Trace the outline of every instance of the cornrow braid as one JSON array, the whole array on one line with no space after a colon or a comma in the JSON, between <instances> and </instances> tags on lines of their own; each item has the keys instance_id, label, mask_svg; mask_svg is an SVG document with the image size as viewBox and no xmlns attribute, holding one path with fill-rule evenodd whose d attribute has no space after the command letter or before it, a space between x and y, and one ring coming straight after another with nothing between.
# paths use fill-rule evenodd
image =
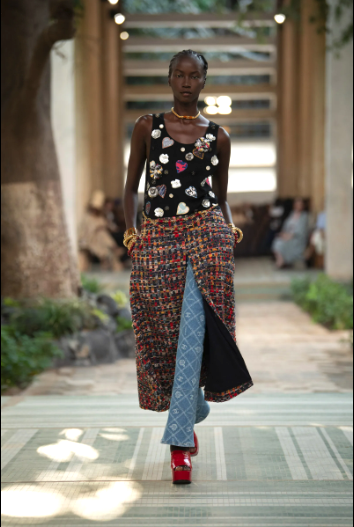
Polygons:
<instances>
[{"instance_id":1,"label":"cornrow braid","mask_svg":"<svg viewBox=\"0 0 354 527\"><path fill-rule=\"evenodd\" d=\"M182 57L186 57L186 56L195 58L203 63L204 74L205 78L207 77L208 65L208 63L204 56L190 49L186 50L183 50L172 57L169 67L169 77L171 77L174 64Z\"/></svg>"}]
</instances>

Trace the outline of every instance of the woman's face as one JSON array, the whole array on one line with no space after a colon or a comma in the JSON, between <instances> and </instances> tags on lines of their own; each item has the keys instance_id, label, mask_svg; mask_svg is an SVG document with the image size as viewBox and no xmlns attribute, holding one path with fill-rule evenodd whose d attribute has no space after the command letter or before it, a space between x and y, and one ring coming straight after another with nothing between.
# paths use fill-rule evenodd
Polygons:
<instances>
[{"instance_id":1,"label":"woman's face","mask_svg":"<svg viewBox=\"0 0 354 527\"><path fill-rule=\"evenodd\" d=\"M173 92L174 98L181 102L188 103L192 102L198 99L201 91L204 88L205 82L204 68L202 62L197 58L186 56L187 57L182 57L176 61L173 67L171 75L169 79L169 84Z\"/></svg>"},{"instance_id":2,"label":"woman's face","mask_svg":"<svg viewBox=\"0 0 354 527\"><path fill-rule=\"evenodd\" d=\"M304 209L304 201L301 199L297 199L294 203L294 210L297 212L302 212Z\"/></svg>"}]
</instances>

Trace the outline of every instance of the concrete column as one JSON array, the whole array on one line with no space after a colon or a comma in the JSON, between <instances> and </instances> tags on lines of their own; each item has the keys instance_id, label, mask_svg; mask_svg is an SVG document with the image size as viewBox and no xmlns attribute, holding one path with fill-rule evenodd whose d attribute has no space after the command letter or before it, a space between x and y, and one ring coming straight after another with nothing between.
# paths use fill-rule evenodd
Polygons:
<instances>
[{"instance_id":1,"label":"concrete column","mask_svg":"<svg viewBox=\"0 0 354 527\"><path fill-rule=\"evenodd\" d=\"M299 115L299 154L298 177L298 194L303 197L310 197L311 193L313 141L313 77L314 55L313 51L314 31L314 25L309 23L310 17L314 13L313 8L313 0L302 0L301 11L301 24L299 46L300 50L299 73L298 71L299 93L298 109Z\"/></svg>"},{"instance_id":2,"label":"concrete column","mask_svg":"<svg viewBox=\"0 0 354 527\"><path fill-rule=\"evenodd\" d=\"M124 70L124 41L119 38L118 41L118 91L119 95L118 102L118 121L119 127L118 126L119 163L118 171L119 187L119 197L123 197L126 176L125 171L124 155L125 151L126 128L125 125L125 112L124 89L125 85Z\"/></svg>"},{"instance_id":3,"label":"concrete column","mask_svg":"<svg viewBox=\"0 0 354 527\"><path fill-rule=\"evenodd\" d=\"M97 0L84 0L84 15L80 21L75 43L76 102L77 140L77 210L79 222L86 206L92 191L103 188L103 159L102 136L102 109L101 56L101 3Z\"/></svg>"},{"instance_id":4,"label":"concrete column","mask_svg":"<svg viewBox=\"0 0 354 527\"><path fill-rule=\"evenodd\" d=\"M120 52L120 29L109 16L109 12L112 6L105 2L102 6L101 18L102 46L101 72L102 70L102 117L103 125L102 129L103 149L103 189L108 197L117 197L121 196L120 174L121 170L121 160L123 156L123 149L120 130L121 124L120 108L123 95L120 79L122 67Z\"/></svg>"},{"instance_id":5,"label":"concrete column","mask_svg":"<svg viewBox=\"0 0 354 527\"><path fill-rule=\"evenodd\" d=\"M312 208L314 212L318 213L324 210L325 200L325 105L326 63L326 39L325 34L318 34L317 31L314 35L313 43L314 63L313 61L312 112L313 125L312 128L312 153L311 184L311 196Z\"/></svg>"},{"instance_id":6,"label":"concrete column","mask_svg":"<svg viewBox=\"0 0 354 527\"><path fill-rule=\"evenodd\" d=\"M340 53L339 58L331 51L327 51L326 134L326 202L327 224L327 240L326 271L332 278L346 280L353 278L353 193L352 182L353 164L352 160L353 144L353 43L349 43ZM342 24L338 23L333 16L331 21L332 35L328 35L328 44L331 45L332 39L339 36L348 19L344 14ZM330 0L330 4L334 6L334 1Z\"/></svg>"},{"instance_id":7,"label":"concrete column","mask_svg":"<svg viewBox=\"0 0 354 527\"><path fill-rule=\"evenodd\" d=\"M51 52L51 114L53 130L62 184L64 207L66 220L73 253L76 253L77 240L76 217L76 135L75 108L75 85L74 62L74 41L65 41L60 44L60 54L55 51Z\"/></svg>"},{"instance_id":8,"label":"concrete column","mask_svg":"<svg viewBox=\"0 0 354 527\"><path fill-rule=\"evenodd\" d=\"M311 15L316 14L318 9L316 0L302 0L301 23L296 21L288 20L280 30L279 55L280 55L279 68L280 85L279 90L279 123L280 127L279 148L279 167L278 188L280 197L294 197L298 195L311 198L312 209L315 213L323 210L324 202L324 124L325 106L324 102L325 84L325 36L318 34L317 25L310 22Z\"/></svg>"},{"instance_id":9,"label":"concrete column","mask_svg":"<svg viewBox=\"0 0 354 527\"><path fill-rule=\"evenodd\" d=\"M298 28L296 22L289 20L284 25L279 28L278 63L278 134L278 195L283 198L294 196L299 192L297 188L298 176L298 81Z\"/></svg>"},{"instance_id":10,"label":"concrete column","mask_svg":"<svg viewBox=\"0 0 354 527\"><path fill-rule=\"evenodd\" d=\"M325 112L325 34L318 34L318 24L310 22L310 18L318 13L318 0L302 0L302 24L300 36L300 62L299 79L300 83L299 104L300 119L299 126L300 147L299 152L299 178L298 193L302 196L311 198L312 211L317 213L323 210L325 189L324 188L325 175L324 168L324 134Z\"/></svg>"}]
</instances>

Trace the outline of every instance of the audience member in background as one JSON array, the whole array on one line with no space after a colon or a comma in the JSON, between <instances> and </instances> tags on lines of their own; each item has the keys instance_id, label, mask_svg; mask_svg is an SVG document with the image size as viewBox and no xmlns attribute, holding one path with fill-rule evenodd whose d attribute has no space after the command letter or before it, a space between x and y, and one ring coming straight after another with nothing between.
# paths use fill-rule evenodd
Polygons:
<instances>
[{"instance_id":1,"label":"audience member in background","mask_svg":"<svg viewBox=\"0 0 354 527\"><path fill-rule=\"evenodd\" d=\"M318 214L317 219L316 226L311 236L309 245L307 249L305 254L306 260L311 262L316 268L323 269L324 267L324 260L326 245L326 237L325 233L326 229L326 215L325 211Z\"/></svg>"},{"instance_id":2,"label":"audience member in background","mask_svg":"<svg viewBox=\"0 0 354 527\"><path fill-rule=\"evenodd\" d=\"M261 244L261 251L268 254L271 250L273 242L277 234L280 232L285 212L285 209L281 199L278 198L274 203L274 204L269 206L268 213L268 217L269 225L265 236Z\"/></svg>"},{"instance_id":3,"label":"audience member in background","mask_svg":"<svg viewBox=\"0 0 354 527\"><path fill-rule=\"evenodd\" d=\"M304 263L304 253L307 246L308 236L308 228L309 219L308 214L305 210L305 205L303 200L299 198L295 200L292 213L290 215L286 220L280 233L274 240L272 246L272 250L276 259L276 264L278 268L282 268L286 266L292 265L297 262L301 262Z\"/></svg>"},{"instance_id":4,"label":"audience member in background","mask_svg":"<svg viewBox=\"0 0 354 527\"><path fill-rule=\"evenodd\" d=\"M87 267L87 262L83 261L84 255L88 256L87 260L91 257L98 259L103 269L108 269L117 271L122 269L122 265L119 261L116 244L110 234L107 220L104 214L105 197L103 191L94 191L87 210L82 220L79 230L79 246L81 254L81 261L80 266L84 271L83 267Z\"/></svg>"}]
</instances>

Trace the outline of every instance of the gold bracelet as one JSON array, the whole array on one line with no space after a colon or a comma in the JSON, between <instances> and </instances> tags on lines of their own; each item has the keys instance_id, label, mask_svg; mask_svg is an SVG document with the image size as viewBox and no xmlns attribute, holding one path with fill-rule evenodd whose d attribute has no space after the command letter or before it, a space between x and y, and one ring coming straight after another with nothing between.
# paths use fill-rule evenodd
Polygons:
<instances>
[{"instance_id":1,"label":"gold bracelet","mask_svg":"<svg viewBox=\"0 0 354 527\"><path fill-rule=\"evenodd\" d=\"M128 249L128 251L130 251L132 246L136 243L136 239L132 240L128 243L127 247Z\"/></svg>"},{"instance_id":2,"label":"gold bracelet","mask_svg":"<svg viewBox=\"0 0 354 527\"><path fill-rule=\"evenodd\" d=\"M133 234L137 234L138 232L136 227L132 227L128 229L124 232L124 238L125 238Z\"/></svg>"},{"instance_id":3,"label":"gold bracelet","mask_svg":"<svg viewBox=\"0 0 354 527\"><path fill-rule=\"evenodd\" d=\"M129 236L123 240L123 243L125 247L128 247L129 244L132 240L137 238L137 235L131 235Z\"/></svg>"},{"instance_id":4,"label":"gold bracelet","mask_svg":"<svg viewBox=\"0 0 354 527\"><path fill-rule=\"evenodd\" d=\"M242 230L240 228L234 227L233 232L237 232L238 234L237 244L241 243L241 240L242 242L244 236Z\"/></svg>"},{"instance_id":5,"label":"gold bracelet","mask_svg":"<svg viewBox=\"0 0 354 527\"><path fill-rule=\"evenodd\" d=\"M241 240L242 242L244 236L242 230L234 225L233 223L229 223L228 225L234 234L236 231L238 235L237 243L241 243Z\"/></svg>"}]
</instances>

